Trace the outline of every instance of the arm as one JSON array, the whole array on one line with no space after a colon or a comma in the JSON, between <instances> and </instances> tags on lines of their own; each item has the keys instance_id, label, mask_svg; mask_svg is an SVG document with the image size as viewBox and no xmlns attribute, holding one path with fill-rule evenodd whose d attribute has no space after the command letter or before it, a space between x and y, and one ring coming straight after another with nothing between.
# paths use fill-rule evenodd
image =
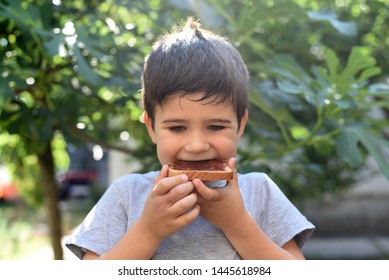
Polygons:
<instances>
[{"instance_id":1,"label":"arm","mask_svg":"<svg viewBox=\"0 0 389 280\"><path fill-rule=\"evenodd\" d=\"M114 259L118 260L127 259L149 259L157 249L159 245L162 240L158 238L142 227L142 223L138 221L131 227L117 244L110 250L101 256L91 251L87 251L83 259L86 260L98 259L105 260Z\"/></svg>"},{"instance_id":2,"label":"arm","mask_svg":"<svg viewBox=\"0 0 389 280\"><path fill-rule=\"evenodd\" d=\"M288 259L305 259L295 242L292 239L281 248L272 242L259 228L256 224L252 226L253 233L248 226L245 231L239 230L238 234L232 234L226 236L239 253L243 259L279 259L281 255ZM97 259L149 259L158 247L160 241L147 238L144 231L140 230L140 228L134 225L134 226L123 238L117 245L118 249L116 250L112 250L100 257L95 252L87 251L84 257L84 260ZM132 257L127 252L120 249L120 248L127 245L125 244L138 244L132 251L131 249ZM267 243L268 245L268 250L263 250ZM263 256L259 256L257 252L263 252ZM260 246L252 246L255 244L264 244ZM262 236L263 241L258 238L256 238ZM120 255L115 255L117 253Z\"/></svg>"},{"instance_id":3,"label":"arm","mask_svg":"<svg viewBox=\"0 0 389 280\"><path fill-rule=\"evenodd\" d=\"M194 221L199 216L199 207L195 205L197 201L197 196L192 193L194 187L185 175L171 177L167 177L168 165L162 167L160 174L156 180L155 186L150 193L147 199L141 216L135 224L127 231L119 242L111 249L104 254L100 256L93 252L87 251L83 259L149 259L157 249L162 240Z\"/></svg>"},{"instance_id":4,"label":"arm","mask_svg":"<svg viewBox=\"0 0 389 280\"><path fill-rule=\"evenodd\" d=\"M303 255L296 244L293 240L288 241L283 247L278 246L266 235L247 211L244 206L243 200L239 190L236 171L235 171L234 178L228 181L227 187L213 189L206 187L200 180L194 179L193 183L199 195L198 203L200 206L200 215L209 222L220 228L243 259L304 259ZM229 162L230 167L235 170L235 160L231 159Z\"/></svg>"},{"instance_id":5,"label":"arm","mask_svg":"<svg viewBox=\"0 0 389 280\"><path fill-rule=\"evenodd\" d=\"M256 223L252 217L248 213L243 217L234 222L232 226L224 228L223 232L243 259L268 259L272 260L279 259L304 259L304 257L297 245L293 239L289 241L282 247L280 247L269 238Z\"/></svg>"}]
</instances>

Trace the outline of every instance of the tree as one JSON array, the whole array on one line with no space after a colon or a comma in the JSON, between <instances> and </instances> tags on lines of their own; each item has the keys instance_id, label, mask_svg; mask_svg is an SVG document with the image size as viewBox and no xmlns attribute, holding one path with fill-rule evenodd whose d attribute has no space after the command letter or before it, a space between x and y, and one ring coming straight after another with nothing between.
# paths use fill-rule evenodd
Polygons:
<instances>
[{"instance_id":1,"label":"tree","mask_svg":"<svg viewBox=\"0 0 389 280\"><path fill-rule=\"evenodd\" d=\"M62 259L61 236L61 218L57 203L58 196L55 175L58 170L53 154L55 142L63 140L69 143L80 144L84 142L94 142L106 148L113 148L147 158L150 148L147 144L148 138L138 119L142 111L138 104L139 77L144 56L150 47L149 40L153 38L151 27L157 22L156 1L143 5L135 1L112 2L90 1L0 1L0 54L2 58L0 65L1 78L0 83L0 148L2 164L11 163L18 167L14 171L23 170L19 175L21 187L32 181L34 186L30 190L42 192L47 210L48 220L55 259ZM119 134L125 130L132 136L137 135L138 143L145 147L131 150L122 145L118 145Z\"/></svg>"},{"instance_id":2,"label":"tree","mask_svg":"<svg viewBox=\"0 0 389 280\"><path fill-rule=\"evenodd\" d=\"M363 167L368 156L374 157L384 176L389 179L389 162L385 156L389 146L389 142L385 132L389 125L382 114L372 115L372 111L383 112L388 109L389 89L385 76L387 67L382 57L386 52L376 52L387 48L387 43L377 39L388 32L384 27L389 2L381 1L350 1L339 3L335 1L255 1L207 0L195 10L201 19L205 7L213 11L212 23L204 16L204 22L215 28L221 29L238 48L247 64L251 75L251 106L246 141L240 150L242 170L262 169L270 173L280 184L288 195L296 199L338 189L349 186L357 170Z\"/></svg>"},{"instance_id":3,"label":"tree","mask_svg":"<svg viewBox=\"0 0 389 280\"><path fill-rule=\"evenodd\" d=\"M142 112L139 102L140 75L144 57L148 53L155 38L189 14L198 17L204 26L229 37L241 53L248 66L251 76L250 95L251 99L250 118L244 142L240 149L240 171L244 172L252 169L268 171L281 185L288 196L294 199L334 190L348 184L369 154L376 159L384 175L388 176L389 164L379 151L388 144L385 134L388 125L385 119L369 115L373 109L388 109L388 86L383 82L388 69L384 59L387 55L387 43L382 38L387 35L387 2L351 0L341 7L336 5L339 1L284 0L274 1L231 0L177 1L148 1L22 0L0 0L0 129L0 144L1 164L12 164L25 194L38 200L42 192L46 206L56 260L62 258L60 216L57 205L55 173L66 164L58 153L64 156L66 143L79 145L92 142L106 148L114 148L125 152L142 163L142 171L158 167L153 146L139 118ZM130 149L118 140L124 130L137 142L136 149Z\"/></svg>"}]
</instances>

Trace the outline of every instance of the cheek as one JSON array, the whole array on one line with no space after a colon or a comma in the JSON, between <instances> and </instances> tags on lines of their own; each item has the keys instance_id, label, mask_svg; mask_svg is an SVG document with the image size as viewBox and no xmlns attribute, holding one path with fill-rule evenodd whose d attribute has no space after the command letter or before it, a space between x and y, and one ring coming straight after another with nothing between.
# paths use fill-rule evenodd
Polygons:
<instances>
[{"instance_id":1,"label":"cheek","mask_svg":"<svg viewBox=\"0 0 389 280\"><path fill-rule=\"evenodd\" d=\"M227 159L236 155L236 146L237 142L235 138L233 137L227 137L225 138L220 138L214 141L213 145L216 150L218 151L219 157Z\"/></svg>"},{"instance_id":2,"label":"cheek","mask_svg":"<svg viewBox=\"0 0 389 280\"><path fill-rule=\"evenodd\" d=\"M157 152L158 158L161 164L165 164L170 162L170 161L174 159L178 151L178 145L171 144L175 141L169 140L163 140L163 136L161 140L160 138L158 141L157 148Z\"/></svg>"}]
</instances>

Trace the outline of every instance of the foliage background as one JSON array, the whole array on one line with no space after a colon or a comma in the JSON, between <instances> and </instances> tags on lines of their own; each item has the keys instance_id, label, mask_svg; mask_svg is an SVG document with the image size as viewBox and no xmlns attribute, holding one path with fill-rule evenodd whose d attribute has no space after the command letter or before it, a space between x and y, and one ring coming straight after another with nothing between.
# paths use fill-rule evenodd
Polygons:
<instances>
[{"instance_id":1,"label":"foliage background","mask_svg":"<svg viewBox=\"0 0 389 280\"><path fill-rule=\"evenodd\" d=\"M350 186L361 168L366 169L366 159L372 157L378 164L382 173L389 179L388 146L388 130L389 16L389 1L343 0L319 1L302 0L256 1L249 0L149 1L20 0L14 1L0 0L0 164L8 167L17 181L22 195L29 204L38 205L55 197L55 180L42 180L68 168L69 160L65 147L70 144L78 146L94 143L106 149L116 149L127 153L130 160L141 161L141 171L159 168L152 145L139 118L142 112L139 103L140 78L143 60L157 37L188 16L198 18L204 27L226 36L239 50L247 64L251 77L251 104L249 125L239 150L239 170L244 173L252 170L268 172L291 199L296 201L330 192L335 192ZM136 144L129 147L119 137L124 130Z\"/></svg>"}]
</instances>

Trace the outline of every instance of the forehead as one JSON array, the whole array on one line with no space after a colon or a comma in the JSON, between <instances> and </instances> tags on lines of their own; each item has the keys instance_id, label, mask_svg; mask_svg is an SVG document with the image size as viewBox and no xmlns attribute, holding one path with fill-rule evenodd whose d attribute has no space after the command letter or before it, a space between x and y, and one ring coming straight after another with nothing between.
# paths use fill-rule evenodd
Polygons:
<instances>
[{"instance_id":1,"label":"forehead","mask_svg":"<svg viewBox=\"0 0 389 280\"><path fill-rule=\"evenodd\" d=\"M181 92L177 92L166 97L160 106L158 106L162 111L171 110L172 108L177 107L182 110L186 108L194 107L207 109L216 109L214 110L223 109L221 110L231 109L233 112L233 104L227 100L223 99L223 96L219 94L215 94L208 96L203 92L187 93Z\"/></svg>"}]
</instances>

